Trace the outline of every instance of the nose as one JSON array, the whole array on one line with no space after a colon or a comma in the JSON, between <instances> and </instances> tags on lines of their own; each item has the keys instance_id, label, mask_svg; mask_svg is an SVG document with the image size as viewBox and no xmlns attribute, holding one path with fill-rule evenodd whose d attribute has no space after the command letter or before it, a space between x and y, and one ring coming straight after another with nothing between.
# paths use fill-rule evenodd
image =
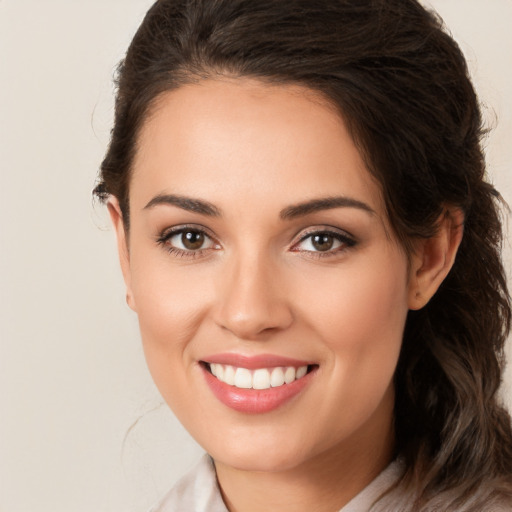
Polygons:
<instances>
[{"instance_id":1,"label":"nose","mask_svg":"<svg viewBox=\"0 0 512 512\"><path fill-rule=\"evenodd\" d=\"M279 270L270 262L263 258L253 257L249 259L240 258L236 261L226 262L226 269L222 277L222 282L218 283L215 320L218 325L234 334L238 339L253 340L261 339L270 333L285 329L293 323L293 317L286 291L286 287L279 275Z\"/></svg>"}]
</instances>

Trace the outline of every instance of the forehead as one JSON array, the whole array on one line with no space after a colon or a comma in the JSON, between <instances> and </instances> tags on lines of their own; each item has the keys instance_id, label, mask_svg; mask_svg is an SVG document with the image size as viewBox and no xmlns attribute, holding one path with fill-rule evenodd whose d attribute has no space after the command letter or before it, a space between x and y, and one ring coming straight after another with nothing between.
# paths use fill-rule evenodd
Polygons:
<instances>
[{"instance_id":1,"label":"forehead","mask_svg":"<svg viewBox=\"0 0 512 512\"><path fill-rule=\"evenodd\" d=\"M131 202L141 203L157 193L169 192L206 198L211 201L222 200L230 194L246 195L267 203L274 201L278 207L311 197L348 194L371 202L376 209L382 208L380 188L367 170L359 152L355 146L340 115L332 105L318 93L297 85L271 85L249 79L206 80L197 84L190 84L164 94L158 98L140 133L131 182Z\"/></svg>"}]
</instances>

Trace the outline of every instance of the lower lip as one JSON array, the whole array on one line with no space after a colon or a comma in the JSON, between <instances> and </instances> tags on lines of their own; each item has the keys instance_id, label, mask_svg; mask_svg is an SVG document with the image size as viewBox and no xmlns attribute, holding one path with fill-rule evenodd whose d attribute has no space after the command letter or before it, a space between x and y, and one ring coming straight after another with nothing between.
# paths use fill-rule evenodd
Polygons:
<instances>
[{"instance_id":1,"label":"lower lip","mask_svg":"<svg viewBox=\"0 0 512 512\"><path fill-rule=\"evenodd\" d=\"M285 384L281 386L262 390L250 389L242 389L227 384L219 380L210 373L206 368L201 367L208 385L218 400L233 410L244 413L260 414L272 411L282 406L298 395L309 383L317 368L315 368L303 377L289 384Z\"/></svg>"}]
</instances>

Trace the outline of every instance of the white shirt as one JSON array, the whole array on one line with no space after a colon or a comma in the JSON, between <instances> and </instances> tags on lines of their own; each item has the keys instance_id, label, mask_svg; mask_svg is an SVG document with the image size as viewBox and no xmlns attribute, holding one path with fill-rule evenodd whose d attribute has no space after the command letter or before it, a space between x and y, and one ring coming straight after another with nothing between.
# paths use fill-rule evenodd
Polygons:
<instances>
[{"instance_id":1,"label":"white shirt","mask_svg":"<svg viewBox=\"0 0 512 512\"><path fill-rule=\"evenodd\" d=\"M228 512L218 487L214 465L212 460L206 453L196 467L179 481L164 498L159 505L153 508L150 512ZM371 506L383 492L387 490L400 476L402 469L402 465L395 461L388 466L383 472L338 512L368 512Z\"/></svg>"}]
</instances>

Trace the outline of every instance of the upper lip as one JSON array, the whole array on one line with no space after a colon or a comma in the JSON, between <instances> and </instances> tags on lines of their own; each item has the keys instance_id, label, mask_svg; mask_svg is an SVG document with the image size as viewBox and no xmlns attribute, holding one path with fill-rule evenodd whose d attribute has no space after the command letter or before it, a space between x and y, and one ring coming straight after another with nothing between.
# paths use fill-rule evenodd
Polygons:
<instances>
[{"instance_id":1,"label":"upper lip","mask_svg":"<svg viewBox=\"0 0 512 512\"><path fill-rule=\"evenodd\" d=\"M209 356L202 359L203 362L208 363L214 363L249 369L281 367L293 367L298 368L304 366L308 366L316 363L310 361L297 359L270 354L263 354L247 356L245 355L233 353L223 353Z\"/></svg>"}]
</instances>

